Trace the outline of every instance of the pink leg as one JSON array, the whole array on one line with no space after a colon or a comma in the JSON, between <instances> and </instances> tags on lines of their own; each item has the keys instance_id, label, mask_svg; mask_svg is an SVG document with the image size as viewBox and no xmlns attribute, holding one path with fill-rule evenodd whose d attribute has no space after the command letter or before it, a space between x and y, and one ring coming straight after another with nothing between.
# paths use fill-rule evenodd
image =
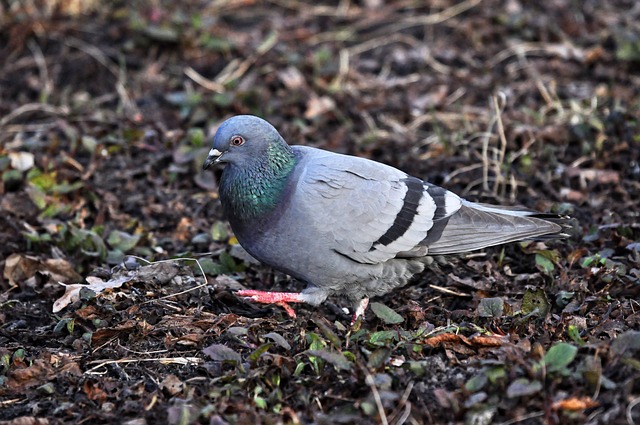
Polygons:
<instances>
[{"instance_id":1,"label":"pink leg","mask_svg":"<svg viewBox=\"0 0 640 425\"><path fill-rule=\"evenodd\" d=\"M364 298L362 299L361 299L356 308L351 324L353 326L359 317L364 317L365 310L367 309L369 302L369 298Z\"/></svg>"},{"instance_id":2,"label":"pink leg","mask_svg":"<svg viewBox=\"0 0 640 425\"><path fill-rule=\"evenodd\" d=\"M287 303L296 303L305 302L301 294L299 293L275 292L252 290L242 290L236 292L236 295L243 297L250 297L254 302L269 304L275 304L283 307L290 317L295 318L296 316L295 311Z\"/></svg>"}]
</instances>

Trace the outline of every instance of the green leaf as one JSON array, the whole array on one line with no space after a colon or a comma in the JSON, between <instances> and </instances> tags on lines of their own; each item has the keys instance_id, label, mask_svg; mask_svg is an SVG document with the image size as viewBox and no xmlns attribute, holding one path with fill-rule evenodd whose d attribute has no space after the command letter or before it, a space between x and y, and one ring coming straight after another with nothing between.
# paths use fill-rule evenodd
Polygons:
<instances>
[{"instance_id":1,"label":"green leaf","mask_svg":"<svg viewBox=\"0 0 640 425\"><path fill-rule=\"evenodd\" d=\"M230 348L224 345L220 344L212 344L201 351L215 361L230 362L238 364L241 362L242 358L237 352Z\"/></svg>"},{"instance_id":2,"label":"green leaf","mask_svg":"<svg viewBox=\"0 0 640 425\"><path fill-rule=\"evenodd\" d=\"M313 317L312 320L318 327L322 333L329 341L334 347L339 349L342 345L340 337L325 323L324 319L316 318L318 317Z\"/></svg>"},{"instance_id":3,"label":"green leaf","mask_svg":"<svg viewBox=\"0 0 640 425\"><path fill-rule=\"evenodd\" d=\"M310 351L321 350L328 344L316 334L311 331L306 337L309 344ZM324 363L320 357L310 356L309 359L313 367L316 374L320 374L321 369Z\"/></svg>"},{"instance_id":4,"label":"green leaf","mask_svg":"<svg viewBox=\"0 0 640 425\"><path fill-rule=\"evenodd\" d=\"M379 331L372 334L369 338L369 343L378 345L382 345L393 342L398 336L398 332L393 330L386 330L384 331Z\"/></svg>"},{"instance_id":5,"label":"green leaf","mask_svg":"<svg viewBox=\"0 0 640 425\"><path fill-rule=\"evenodd\" d=\"M238 265L235 261L232 256L225 252L222 252L219 257L220 263L222 270L222 274L233 273L239 271L243 269L242 265Z\"/></svg>"},{"instance_id":6,"label":"green leaf","mask_svg":"<svg viewBox=\"0 0 640 425\"><path fill-rule=\"evenodd\" d=\"M486 372L486 374L490 382L494 384L506 378L507 374L506 370L504 366L494 366L496 367L489 368Z\"/></svg>"},{"instance_id":7,"label":"green leaf","mask_svg":"<svg viewBox=\"0 0 640 425\"><path fill-rule=\"evenodd\" d=\"M270 342L268 343L263 344L255 350L248 356L248 360L251 362L256 362L261 356L263 354L269 350L273 345L274 344Z\"/></svg>"},{"instance_id":8,"label":"green leaf","mask_svg":"<svg viewBox=\"0 0 640 425\"><path fill-rule=\"evenodd\" d=\"M211 258L206 257L199 259L199 263L203 270L205 274L212 276L216 276L221 274L221 267L218 263L214 262Z\"/></svg>"},{"instance_id":9,"label":"green leaf","mask_svg":"<svg viewBox=\"0 0 640 425\"><path fill-rule=\"evenodd\" d=\"M488 380L487 376L484 372L480 372L479 374L473 377L466 382L465 387L466 390L472 393L474 393L482 389L486 384Z\"/></svg>"},{"instance_id":10,"label":"green leaf","mask_svg":"<svg viewBox=\"0 0 640 425\"><path fill-rule=\"evenodd\" d=\"M221 221L217 221L211 226L210 233L212 240L218 242L226 240L228 238L228 234L227 225Z\"/></svg>"},{"instance_id":11,"label":"green leaf","mask_svg":"<svg viewBox=\"0 0 640 425\"><path fill-rule=\"evenodd\" d=\"M345 356L340 353L336 352L332 352L325 350L308 350L304 353L311 357L316 357L320 358L328 363L332 364L336 369L343 370L349 370L352 368L353 364L347 360Z\"/></svg>"},{"instance_id":12,"label":"green leaf","mask_svg":"<svg viewBox=\"0 0 640 425\"><path fill-rule=\"evenodd\" d=\"M580 329L575 325L569 325L567 331L567 332L571 339L575 342L580 346L586 345L585 344L580 335Z\"/></svg>"},{"instance_id":13,"label":"green leaf","mask_svg":"<svg viewBox=\"0 0 640 425\"><path fill-rule=\"evenodd\" d=\"M513 381L507 388L506 394L508 398L513 398L532 395L538 393L542 388L542 383L538 381L530 381L525 378L518 378Z\"/></svg>"},{"instance_id":14,"label":"green leaf","mask_svg":"<svg viewBox=\"0 0 640 425\"><path fill-rule=\"evenodd\" d=\"M371 353L369 357L367 362L367 366L371 369L377 369L383 366L390 356L392 352L391 348L385 347L381 347Z\"/></svg>"},{"instance_id":15,"label":"green leaf","mask_svg":"<svg viewBox=\"0 0 640 425\"><path fill-rule=\"evenodd\" d=\"M253 399L255 401L254 402L258 408L263 410L267 408L267 403L265 399L264 398L257 395L255 395Z\"/></svg>"},{"instance_id":16,"label":"green leaf","mask_svg":"<svg viewBox=\"0 0 640 425\"><path fill-rule=\"evenodd\" d=\"M550 309L550 305L543 290L540 288L533 290L531 289L527 289L523 297L521 310L523 314L527 315L533 313L537 311L538 315L542 317L546 316Z\"/></svg>"},{"instance_id":17,"label":"green leaf","mask_svg":"<svg viewBox=\"0 0 640 425\"><path fill-rule=\"evenodd\" d=\"M629 357L633 356L635 352L640 351L640 331L630 331L632 330L622 333L614 340L611 348L613 352L620 356Z\"/></svg>"},{"instance_id":18,"label":"green leaf","mask_svg":"<svg viewBox=\"0 0 640 425\"><path fill-rule=\"evenodd\" d=\"M249 330L245 327L239 326L231 326L233 327L229 327L226 331L226 333L234 337L244 336L248 335Z\"/></svg>"},{"instance_id":19,"label":"green leaf","mask_svg":"<svg viewBox=\"0 0 640 425\"><path fill-rule=\"evenodd\" d=\"M141 237L141 234L133 235L129 234L129 233L117 230L113 230L109 235L107 239L107 243L113 248L118 249L123 252L127 252L132 249L136 246Z\"/></svg>"},{"instance_id":20,"label":"green leaf","mask_svg":"<svg viewBox=\"0 0 640 425\"><path fill-rule=\"evenodd\" d=\"M64 332L65 331L70 334L73 332L75 322L74 319L70 318L62 318L56 325L53 330L54 334L63 334Z\"/></svg>"},{"instance_id":21,"label":"green leaf","mask_svg":"<svg viewBox=\"0 0 640 425\"><path fill-rule=\"evenodd\" d=\"M555 269L555 267L554 263L545 256L539 253L537 253L535 257L536 266L537 266L540 271L548 275L552 273Z\"/></svg>"},{"instance_id":22,"label":"green leaf","mask_svg":"<svg viewBox=\"0 0 640 425\"><path fill-rule=\"evenodd\" d=\"M45 193L49 193L53 188L56 184L56 177L54 173L38 173L34 172L29 174L30 183Z\"/></svg>"},{"instance_id":23,"label":"green leaf","mask_svg":"<svg viewBox=\"0 0 640 425\"><path fill-rule=\"evenodd\" d=\"M386 324L398 324L403 322L404 318L390 308L383 304L378 302L371 303L371 309L376 316Z\"/></svg>"},{"instance_id":24,"label":"green leaf","mask_svg":"<svg viewBox=\"0 0 640 425\"><path fill-rule=\"evenodd\" d=\"M45 209L47 205L46 193L38 186L34 184L29 184L26 189L26 191L29 197L39 210Z\"/></svg>"},{"instance_id":25,"label":"green leaf","mask_svg":"<svg viewBox=\"0 0 640 425\"><path fill-rule=\"evenodd\" d=\"M504 300L498 296L494 298L485 298L481 299L477 308L477 312L479 317L490 317L497 318L503 316L504 306Z\"/></svg>"},{"instance_id":26,"label":"green leaf","mask_svg":"<svg viewBox=\"0 0 640 425\"><path fill-rule=\"evenodd\" d=\"M206 137L205 133L202 128L196 128L192 128L188 130L187 137L192 146L197 147L203 147L205 144Z\"/></svg>"},{"instance_id":27,"label":"green leaf","mask_svg":"<svg viewBox=\"0 0 640 425\"><path fill-rule=\"evenodd\" d=\"M545 366L549 372L556 372L563 371L575 359L578 349L577 347L565 342L559 342L552 346L544 356L543 361Z\"/></svg>"},{"instance_id":28,"label":"green leaf","mask_svg":"<svg viewBox=\"0 0 640 425\"><path fill-rule=\"evenodd\" d=\"M265 338L268 338L275 342L278 345L283 348L287 350L291 350L291 347L284 337L279 334L275 332L271 332L264 335Z\"/></svg>"}]
</instances>

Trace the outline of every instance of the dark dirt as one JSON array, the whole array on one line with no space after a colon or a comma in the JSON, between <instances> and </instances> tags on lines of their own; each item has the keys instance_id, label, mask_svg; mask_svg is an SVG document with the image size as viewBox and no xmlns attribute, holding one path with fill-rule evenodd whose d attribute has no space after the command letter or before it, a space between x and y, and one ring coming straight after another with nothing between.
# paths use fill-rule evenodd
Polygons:
<instances>
[{"instance_id":1,"label":"dark dirt","mask_svg":"<svg viewBox=\"0 0 640 425\"><path fill-rule=\"evenodd\" d=\"M159 424L339 423L640 424L640 121L640 6L634 1L534 2L487 0L417 2L372 0L331 2L261 1L109 2L50 0L0 1L0 338L0 424L96 423ZM576 220L576 237L566 240L509 245L450 259L415 279L414 284L379 299L363 322L350 329L345 301L335 298L319 307L296 306L296 320L276 306L260 306L232 295L239 288L300 291L302 284L245 260L221 213L216 184L218 173L200 172L215 127L228 116L242 113L258 114L272 122L289 142L315 146L383 161L472 199L570 214Z\"/></svg>"}]
</instances>

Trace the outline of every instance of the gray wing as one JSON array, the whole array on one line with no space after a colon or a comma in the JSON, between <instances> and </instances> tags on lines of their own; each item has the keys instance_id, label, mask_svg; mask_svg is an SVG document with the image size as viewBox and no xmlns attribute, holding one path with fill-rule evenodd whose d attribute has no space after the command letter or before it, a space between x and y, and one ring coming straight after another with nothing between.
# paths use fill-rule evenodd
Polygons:
<instances>
[{"instance_id":1,"label":"gray wing","mask_svg":"<svg viewBox=\"0 0 640 425\"><path fill-rule=\"evenodd\" d=\"M451 192L424 182L394 168L370 160L306 148L300 165L303 169L298 180L296 195L301 198L293 200L293 204L303 209L302 213L321 234L328 235L329 241L324 241L336 252L360 263L375 264L397 257L425 256L427 250L423 242L427 239L434 224L441 223L461 208L462 200Z\"/></svg>"},{"instance_id":2,"label":"gray wing","mask_svg":"<svg viewBox=\"0 0 640 425\"><path fill-rule=\"evenodd\" d=\"M567 217L550 214L545 214L519 207L506 207L489 205L470 202L463 199L461 208L449 218L437 240L427 241L429 254L440 255L466 252L505 243L529 239L541 239L555 237L565 237L569 236L565 231L569 226Z\"/></svg>"}]
</instances>

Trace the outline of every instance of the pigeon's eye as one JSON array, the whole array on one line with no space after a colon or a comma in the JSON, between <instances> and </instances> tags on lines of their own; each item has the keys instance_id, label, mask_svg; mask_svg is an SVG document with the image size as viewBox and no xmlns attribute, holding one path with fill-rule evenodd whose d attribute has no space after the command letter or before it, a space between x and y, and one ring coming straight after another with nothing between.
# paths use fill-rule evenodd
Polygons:
<instances>
[{"instance_id":1,"label":"pigeon's eye","mask_svg":"<svg viewBox=\"0 0 640 425\"><path fill-rule=\"evenodd\" d=\"M233 136L231 140L231 145L235 146L239 146L245 143L245 140L240 136Z\"/></svg>"}]
</instances>

